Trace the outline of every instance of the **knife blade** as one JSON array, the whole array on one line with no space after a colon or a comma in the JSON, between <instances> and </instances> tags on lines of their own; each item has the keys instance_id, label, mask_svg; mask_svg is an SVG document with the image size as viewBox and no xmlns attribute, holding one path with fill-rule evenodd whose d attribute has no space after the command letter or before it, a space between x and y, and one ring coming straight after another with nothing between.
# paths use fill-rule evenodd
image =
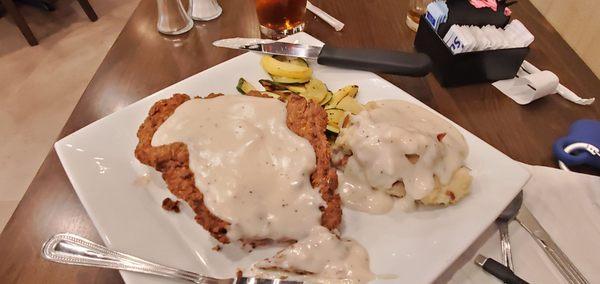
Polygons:
<instances>
[{"instance_id":1,"label":"knife blade","mask_svg":"<svg viewBox=\"0 0 600 284\"><path fill-rule=\"evenodd\" d=\"M420 77L427 75L431 69L431 60L426 54L377 49L338 48L327 45L322 47L293 43L251 38L230 38L220 40L213 42L215 46L261 53L265 54L298 57L316 60L319 64L343 68L407 76Z\"/></svg>"},{"instance_id":2,"label":"knife blade","mask_svg":"<svg viewBox=\"0 0 600 284\"><path fill-rule=\"evenodd\" d=\"M559 270L562 275L566 278L569 283L589 283L588 281L562 251L552 239L550 236L529 210L523 205L520 209L516 217L516 219L523 228L530 233L530 234L549 257L554 264Z\"/></svg>"}]
</instances>

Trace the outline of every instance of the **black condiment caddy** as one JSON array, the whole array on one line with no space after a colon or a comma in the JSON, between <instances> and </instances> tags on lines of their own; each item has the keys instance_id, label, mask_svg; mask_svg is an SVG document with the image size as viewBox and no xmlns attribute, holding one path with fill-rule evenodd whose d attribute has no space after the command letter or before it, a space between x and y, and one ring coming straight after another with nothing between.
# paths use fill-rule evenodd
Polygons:
<instances>
[{"instance_id":1,"label":"black condiment caddy","mask_svg":"<svg viewBox=\"0 0 600 284\"><path fill-rule=\"evenodd\" d=\"M476 51L456 54L453 54L449 47L444 43L443 38L439 35L425 18L421 17L414 44L417 51L427 54L432 60L433 73L442 86L448 87L501 80L514 78L521 65L529 51L529 47L501 49L495 50ZM508 21L501 24L495 26L504 28Z\"/></svg>"}]
</instances>

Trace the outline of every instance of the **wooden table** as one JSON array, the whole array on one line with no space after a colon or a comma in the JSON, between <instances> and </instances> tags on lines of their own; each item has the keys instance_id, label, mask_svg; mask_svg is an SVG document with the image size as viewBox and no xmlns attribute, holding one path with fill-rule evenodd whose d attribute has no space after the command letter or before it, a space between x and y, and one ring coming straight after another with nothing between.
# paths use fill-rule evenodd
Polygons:
<instances>
[{"instance_id":1,"label":"wooden table","mask_svg":"<svg viewBox=\"0 0 600 284\"><path fill-rule=\"evenodd\" d=\"M96 120L178 81L240 54L236 51L211 47L211 43L217 39L236 36L259 37L253 0L234 0L220 1L225 11L221 17L210 22L197 22L194 30L182 36L170 37L160 35L156 30L156 1L143 0L133 14L92 80L60 135L65 136ZM448 89L442 88L433 76L421 78L383 76L388 80L411 94L516 160L535 165L555 166L551 151L552 141L565 134L571 122L583 118L600 118L600 103L590 106L579 106L555 96L547 97L525 106L519 106L489 84L484 84ZM73 232L96 241L101 241L68 180L55 152L51 150L13 216L0 236L0 283L112 283L123 282L117 272L90 268L79 268L45 262L40 257L39 251L43 242L52 235L61 232ZM404 24L407 5L405 1L387 0L369 1L313 0L314 3L346 23L345 31L338 33L309 13L307 17L307 32L329 44L350 47L374 47L411 51L414 34ZM600 81L534 7L527 0L522 0L513 7L514 17L519 19L537 36L527 59L541 69L551 70L559 76L563 84L584 97L598 96Z\"/></svg>"}]
</instances>

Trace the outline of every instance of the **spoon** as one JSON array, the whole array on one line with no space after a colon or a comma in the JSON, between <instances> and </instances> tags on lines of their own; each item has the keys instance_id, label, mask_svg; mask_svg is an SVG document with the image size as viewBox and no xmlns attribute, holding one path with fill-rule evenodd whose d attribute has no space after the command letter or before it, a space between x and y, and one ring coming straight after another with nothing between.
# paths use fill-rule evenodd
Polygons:
<instances>
[{"instance_id":1,"label":"spoon","mask_svg":"<svg viewBox=\"0 0 600 284\"><path fill-rule=\"evenodd\" d=\"M58 263L129 271L183 280L199 284L300 284L303 282L281 279L265 279L239 276L234 278L222 279L205 276L192 272L170 267L155 263L127 254L113 250L74 234L64 233L55 235L45 242L42 248L42 257L46 260Z\"/></svg>"},{"instance_id":2,"label":"spoon","mask_svg":"<svg viewBox=\"0 0 600 284\"><path fill-rule=\"evenodd\" d=\"M523 201L523 193L521 190L518 194L509 204L502 212L496 220L496 223L499 229L501 243L501 247L504 259L503 264L505 264L510 270L514 270L510 245L508 229L508 225L515 217L518 213Z\"/></svg>"}]
</instances>

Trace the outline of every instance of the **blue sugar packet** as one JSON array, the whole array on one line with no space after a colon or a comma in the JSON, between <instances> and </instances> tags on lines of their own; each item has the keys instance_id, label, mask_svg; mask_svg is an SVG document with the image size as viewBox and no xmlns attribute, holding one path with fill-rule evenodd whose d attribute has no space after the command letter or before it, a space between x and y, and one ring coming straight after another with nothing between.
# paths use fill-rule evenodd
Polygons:
<instances>
[{"instance_id":1,"label":"blue sugar packet","mask_svg":"<svg viewBox=\"0 0 600 284\"><path fill-rule=\"evenodd\" d=\"M425 18L431 25L436 31L442 23L446 22L448 15L448 7L444 1L435 1L430 3L427 7L427 11L425 15Z\"/></svg>"}]
</instances>

